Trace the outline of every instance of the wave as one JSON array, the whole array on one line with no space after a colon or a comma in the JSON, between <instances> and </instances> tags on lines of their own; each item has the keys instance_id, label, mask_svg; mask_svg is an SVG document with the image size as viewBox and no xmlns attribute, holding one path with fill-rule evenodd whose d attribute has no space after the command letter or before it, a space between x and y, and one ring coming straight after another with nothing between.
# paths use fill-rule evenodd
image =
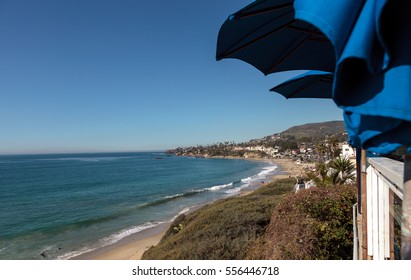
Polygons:
<instances>
[{"instance_id":1,"label":"wave","mask_svg":"<svg viewBox=\"0 0 411 280\"><path fill-rule=\"evenodd\" d=\"M131 235L156 226L164 223L166 222L148 222L141 225L135 226L121 231L117 233L111 235L100 240L100 242L104 244L105 245L107 245L115 243L124 238Z\"/></svg>"},{"instance_id":2,"label":"wave","mask_svg":"<svg viewBox=\"0 0 411 280\"><path fill-rule=\"evenodd\" d=\"M189 212L191 208L187 207L182 210L170 220L164 221L151 222L147 222L141 225L134 226L120 231L109 236L101 239L91 246L87 246L75 251L71 251L57 257L57 259L64 260L70 259L75 257L95 250L99 248L113 244L129 236L148 229L153 228L162 224L166 223L171 222L176 218L182 214Z\"/></svg>"},{"instance_id":3,"label":"wave","mask_svg":"<svg viewBox=\"0 0 411 280\"><path fill-rule=\"evenodd\" d=\"M229 184L218 185L201 189L195 190L191 190L184 193L175 194L175 195L166 196L163 198L150 202L145 203L140 205L139 208L143 208L148 207L159 205L173 200L191 196L196 195L200 193L217 191L226 188L232 187L235 183L227 183Z\"/></svg>"},{"instance_id":4,"label":"wave","mask_svg":"<svg viewBox=\"0 0 411 280\"><path fill-rule=\"evenodd\" d=\"M224 193L228 194L230 196L238 194L241 190L242 189L247 185L242 186L244 187L240 187L228 190Z\"/></svg>"},{"instance_id":5,"label":"wave","mask_svg":"<svg viewBox=\"0 0 411 280\"><path fill-rule=\"evenodd\" d=\"M93 245L84 247L78 250L68 252L62 255L57 257L57 259L64 260L70 259L75 257L95 250L99 248L113 244L117 242L130 235L135 234L144 230L152 228L165 223L169 221L162 221L160 222L148 222L143 224L128 228L104 238L100 239L98 242Z\"/></svg>"},{"instance_id":6,"label":"wave","mask_svg":"<svg viewBox=\"0 0 411 280\"><path fill-rule=\"evenodd\" d=\"M223 184L192 190L182 193L166 196L160 199L142 204L136 206L111 215L80 222L75 225L80 227L83 226L103 222L110 219L114 219L122 215L127 214L140 209L156 206L176 200L196 195L207 192L215 192L223 190L225 191L223 193L229 196L236 195L244 188L250 185L251 182L262 179L271 174L278 168L274 165L265 167L257 174L231 183ZM85 247L75 251L68 252L56 258L58 259L69 259L111 244L118 242L126 237L144 230L152 228L164 223L172 221L180 215L189 212L191 208L187 207L180 211L169 221L163 221L149 222L122 230L107 237L101 239L93 245Z\"/></svg>"},{"instance_id":7,"label":"wave","mask_svg":"<svg viewBox=\"0 0 411 280\"><path fill-rule=\"evenodd\" d=\"M275 165L271 165L273 166L269 166L262 168L264 169L257 174L240 180L242 183L246 183L248 184L254 181L264 179L268 176L274 173L278 167Z\"/></svg>"},{"instance_id":8,"label":"wave","mask_svg":"<svg viewBox=\"0 0 411 280\"><path fill-rule=\"evenodd\" d=\"M192 196L197 195L201 193L208 192L214 192L225 188L232 187L233 183L218 185L206 188L196 190L192 190L184 193L167 196L163 198L149 202L122 209L118 211L102 216L92 217L58 226L53 225L53 226L36 229L36 231L49 232L54 234L58 234L62 232L71 231L110 221L115 220L123 216L133 214L133 212L139 211L139 210L164 204L170 202L174 200ZM184 209L184 213L190 209ZM138 228L135 230L139 230Z\"/></svg>"},{"instance_id":9,"label":"wave","mask_svg":"<svg viewBox=\"0 0 411 280\"><path fill-rule=\"evenodd\" d=\"M173 220L179 216L186 213L190 211L190 209L192 208L189 207L185 208L182 210L175 216Z\"/></svg>"}]
</instances>

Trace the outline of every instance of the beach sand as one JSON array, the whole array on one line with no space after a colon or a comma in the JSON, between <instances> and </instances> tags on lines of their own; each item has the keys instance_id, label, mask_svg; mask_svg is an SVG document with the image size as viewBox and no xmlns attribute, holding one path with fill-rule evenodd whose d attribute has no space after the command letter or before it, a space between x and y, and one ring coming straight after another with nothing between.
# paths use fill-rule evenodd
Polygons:
<instances>
[{"instance_id":1,"label":"beach sand","mask_svg":"<svg viewBox=\"0 0 411 280\"><path fill-rule=\"evenodd\" d=\"M141 259L142 255L149 247L154 246L159 243L162 237L165 233L171 224L171 222L167 222L131 235L124 238L116 243L95 250L78 256L71 259L78 260L137 260Z\"/></svg>"},{"instance_id":2,"label":"beach sand","mask_svg":"<svg viewBox=\"0 0 411 280\"><path fill-rule=\"evenodd\" d=\"M73 258L77 260L139 260L147 249L158 244L172 222L167 222L131 235L123 239L118 242L81 255ZM279 170L278 174L272 176L265 181L253 186L252 189L246 189L242 191L240 195L247 195L260 186L278 179L293 178L304 175L304 169L311 166L307 164L298 164L290 159L274 159L269 161L279 166Z\"/></svg>"}]
</instances>

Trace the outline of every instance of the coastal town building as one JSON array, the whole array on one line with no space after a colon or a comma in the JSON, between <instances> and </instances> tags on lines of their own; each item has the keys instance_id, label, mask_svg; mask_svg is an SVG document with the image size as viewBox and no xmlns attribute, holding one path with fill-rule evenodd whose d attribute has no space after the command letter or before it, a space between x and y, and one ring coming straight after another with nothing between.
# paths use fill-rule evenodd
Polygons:
<instances>
[{"instance_id":1,"label":"coastal town building","mask_svg":"<svg viewBox=\"0 0 411 280\"><path fill-rule=\"evenodd\" d=\"M345 158L355 158L356 153L354 147L353 149L350 145L346 144L342 144L341 151L342 149L341 155Z\"/></svg>"}]
</instances>

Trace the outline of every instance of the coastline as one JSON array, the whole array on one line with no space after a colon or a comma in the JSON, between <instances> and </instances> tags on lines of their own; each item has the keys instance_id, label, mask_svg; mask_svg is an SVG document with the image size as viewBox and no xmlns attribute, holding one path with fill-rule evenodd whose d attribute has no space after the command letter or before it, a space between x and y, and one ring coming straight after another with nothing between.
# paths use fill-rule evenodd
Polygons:
<instances>
[{"instance_id":1,"label":"coastline","mask_svg":"<svg viewBox=\"0 0 411 280\"><path fill-rule=\"evenodd\" d=\"M173 221L169 221L150 228L146 229L126 237L115 243L80 255L72 258L72 260L139 260L147 249L158 244ZM309 167L307 164L297 164L290 159L247 159L250 160L259 160L273 163L278 166L278 173L268 177L263 181L257 183L242 190L239 194L241 196L249 194L260 187L264 184L269 183L275 180L299 176L304 173L304 168ZM192 208L189 212L195 211L197 209L202 206Z\"/></svg>"},{"instance_id":2,"label":"coastline","mask_svg":"<svg viewBox=\"0 0 411 280\"><path fill-rule=\"evenodd\" d=\"M154 246L159 243L162 237L170 226L173 221L169 221L158 225L154 227L146 229L128 236L113 244L103 247L97 249L80 255L75 257L71 258L71 260L140 260L143 254L150 246Z\"/></svg>"}]
</instances>

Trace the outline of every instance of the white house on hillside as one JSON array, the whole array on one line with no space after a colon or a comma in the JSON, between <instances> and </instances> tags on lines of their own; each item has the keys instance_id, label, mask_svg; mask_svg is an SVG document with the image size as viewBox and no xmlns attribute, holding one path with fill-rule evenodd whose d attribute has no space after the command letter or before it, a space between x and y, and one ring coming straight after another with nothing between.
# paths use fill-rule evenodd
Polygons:
<instances>
[{"instance_id":1,"label":"white house on hillside","mask_svg":"<svg viewBox=\"0 0 411 280\"><path fill-rule=\"evenodd\" d=\"M355 158L356 154L355 149L350 146L347 144L343 144L342 147L342 151L341 155L345 158Z\"/></svg>"}]
</instances>

